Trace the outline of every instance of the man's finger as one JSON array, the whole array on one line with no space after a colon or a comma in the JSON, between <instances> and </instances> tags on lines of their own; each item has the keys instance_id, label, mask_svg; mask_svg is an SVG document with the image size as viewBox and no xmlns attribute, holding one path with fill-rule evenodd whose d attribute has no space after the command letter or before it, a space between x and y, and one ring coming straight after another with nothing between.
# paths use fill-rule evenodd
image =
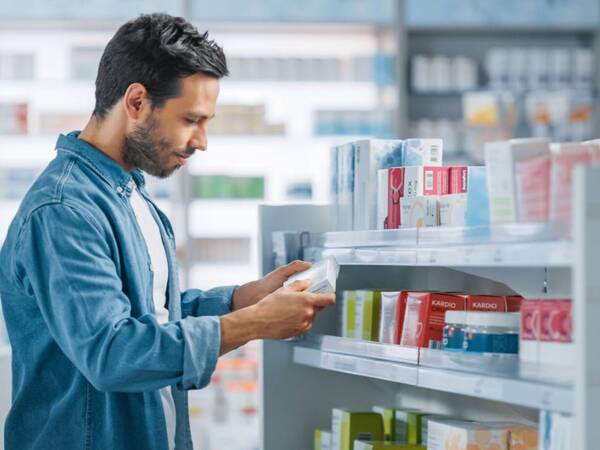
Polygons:
<instances>
[{"instance_id":1,"label":"man's finger","mask_svg":"<svg viewBox=\"0 0 600 450\"><path fill-rule=\"evenodd\" d=\"M298 292L304 291L309 288L311 284L311 280L305 279L307 280L298 280L291 283L285 287L285 288Z\"/></svg>"},{"instance_id":2,"label":"man's finger","mask_svg":"<svg viewBox=\"0 0 600 450\"><path fill-rule=\"evenodd\" d=\"M311 297L311 301L313 305L313 306L318 307L324 308L332 305L335 304L336 299L335 298L335 294L313 294Z\"/></svg>"},{"instance_id":3,"label":"man's finger","mask_svg":"<svg viewBox=\"0 0 600 450\"><path fill-rule=\"evenodd\" d=\"M312 264L304 261L296 260L286 265L281 268L283 275L288 276L288 277L294 274L308 269L312 267Z\"/></svg>"}]
</instances>

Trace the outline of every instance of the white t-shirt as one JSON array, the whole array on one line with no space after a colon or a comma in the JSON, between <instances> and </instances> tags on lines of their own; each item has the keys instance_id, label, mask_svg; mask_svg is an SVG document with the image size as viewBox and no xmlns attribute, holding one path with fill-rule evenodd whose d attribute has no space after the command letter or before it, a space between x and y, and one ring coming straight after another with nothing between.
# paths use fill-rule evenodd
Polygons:
<instances>
[{"instance_id":1,"label":"white t-shirt","mask_svg":"<svg viewBox=\"0 0 600 450\"><path fill-rule=\"evenodd\" d=\"M166 301L166 292L168 281L168 264L165 249L162 240L159 227L151 213L150 206L135 187L132 192L130 202L145 240L150 257L153 273L153 299L157 318L160 323L166 323L168 320L168 311L165 307ZM160 390L166 424L169 447L171 450L175 448L175 429L176 421L175 406L170 387L166 387Z\"/></svg>"}]
</instances>

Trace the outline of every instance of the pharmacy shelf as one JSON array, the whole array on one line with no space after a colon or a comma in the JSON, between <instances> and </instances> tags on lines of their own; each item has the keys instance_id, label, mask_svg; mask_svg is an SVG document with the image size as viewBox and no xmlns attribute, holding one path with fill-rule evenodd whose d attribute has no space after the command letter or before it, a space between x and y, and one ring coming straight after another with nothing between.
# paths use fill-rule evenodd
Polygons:
<instances>
[{"instance_id":1,"label":"pharmacy shelf","mask_svg":"<svg viewBox=\"0 0 600 450\"><path fill-rule=\"evenodd\" d=\"M480 357L479 368L470 367L473 361L472 355L465 355L462 366L460 362L462 355L454 354L455 364L447 365L443 359L436 361L432 356L426 361L411 363L381 360L377 354L366 356L359 354L352 355L323 350L307 342L293 346L293 361L298 364L327 370L383 380L440 391L534 408L551 410L568 413L573 411L573 398L572 383L565 378L549 379L548 368L539 367L535 370L528 369L522 372L517 358L506 358L505 364L497 364L496 358Z\"/></svg>"},{"instance_id":2,"label":"pharmacy shelf","mask_svg":"<svg viewBox=\"0 0 600 450\"><path fill-rule=\"evenodd\" d=\"M567 234L559 227L543 223L517 224L484 227L445 227L410 229L340 232L331 232L312 235L306 253L315 259L334 255L341 265L400 265L423 266L464 267L572 267L572 244Z\"/></svg>"}]
</instances>

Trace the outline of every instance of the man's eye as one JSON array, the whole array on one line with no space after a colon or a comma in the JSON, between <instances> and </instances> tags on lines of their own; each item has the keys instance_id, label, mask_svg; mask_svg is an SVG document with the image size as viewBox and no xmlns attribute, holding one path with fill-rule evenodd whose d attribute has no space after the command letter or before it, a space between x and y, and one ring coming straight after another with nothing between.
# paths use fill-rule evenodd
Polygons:
<instances>
[{"instance_id":1,"label":"man's eye","mask_svg":"<svg viewBox=\"0 0 600 450\"><path fill-rule=\"evenodd\" d=\"M189 124L196 124L196 120L195 119L187 118L184 120Z\"/></svg>"}]
</instances>

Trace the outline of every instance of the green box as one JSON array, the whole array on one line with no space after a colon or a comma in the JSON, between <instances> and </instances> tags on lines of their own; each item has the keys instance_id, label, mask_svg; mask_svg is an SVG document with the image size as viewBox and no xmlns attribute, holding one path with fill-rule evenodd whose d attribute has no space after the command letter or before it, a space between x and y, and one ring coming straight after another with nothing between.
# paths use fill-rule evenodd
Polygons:
<instances>
[{"instance_id":1,"label":"green box","mask_svg":"<svg viewBox=\"0 0 600 450\"><path fill-rule=\"evenodd\" d=\"M426 450L426 447L419 445L415 445L403 443L388 442L378 441L355 441L354 444L353 450Z\"/></svg>"},{"instance_id":2,"label":"green box","mask_svg":"<svg viewBox=\"0 0 600 450\"><path fill-rule=\"evenodd\" d=\"M345 337L353 338L357 337L356 330L356 316L355 312L356 304L356 291L344 291L343 296L343 319L342 336Z\"/></svg>"},{"instance_id":3,"label":"green box","mask_svg":"<svg viewBox=\"0 0 600 450\"><path fill-rule=\"evenodd\" d=\"M331 431L319 429L315 429L314 436L314 450L331 450Z\"/></svg>"},{"instance_id":4,"label":"green box","mask_svg":"<svg viewBox=\"0 0 600 450\"><path fill-rule=\"evenodd\" d=\"M422 418L430 414L418 411L406 411L407 435L407 443L410 444L417 445L422 444Z\"/></svg>"},{"instance_id":5,"label":"green box","mask_svg":"<svg viewBox=\"0 0 600 450\"><path fill-rule=\"evenodd\" d=\"M355 440L375 441L379 441L383 440L383 423L381 414L373 412L354 412L337 408L332 410L332 450L353 450L353 444Z\"/></svg>"},{"instance_id":6,"label":"green box","mask_svg":"<svg viewBox=\"0 0 600 450\"><path fill-rule=\"evenodd\" d=\"M378 413L382 416L383 421L384 439L386 441L396 441L395 422L395 409L375 406L371 409L375 412Z\"/></svg>"},{"instance_id":7,"label":"green box","mask_svg":"<svg viewBox=\"0 0 600 450\"><path fill-rule=\"evenodd\" d=\"M378 291L357 291L356 298L356 325L358 334L357 337L364 340L374 341L378 341L378 336L381 306L381 293Z\"/></svg>"}]
</instances>

